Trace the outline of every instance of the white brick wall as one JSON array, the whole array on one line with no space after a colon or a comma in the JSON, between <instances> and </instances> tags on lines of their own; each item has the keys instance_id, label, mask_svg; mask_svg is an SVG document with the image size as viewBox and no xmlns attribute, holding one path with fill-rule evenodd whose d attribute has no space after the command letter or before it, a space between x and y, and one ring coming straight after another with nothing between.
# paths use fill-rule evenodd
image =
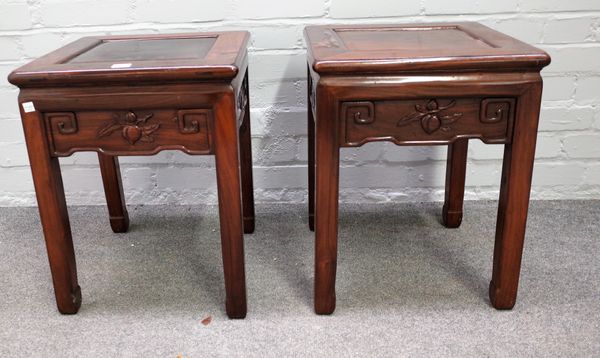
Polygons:
<instances>
[{"instance_id":1,"label":"white brick wall","mask_svg":"<svg viewBox=\"0 0 600 358\"><path fill-rule=\"evenodd\" d=\"M231 29L251 30L250 70L256 198L261 202L297 202L306 200L306 105L305 52L302 36L303 27L310 24L343 23L381 23L468 20L480 22L547 50L553 57L553 62L544 72L545 83L532 198L541 199L600 198L600 0L508 0L504 1L462 0L422 0L401 2L382 0L308 0L297 2L269 0L225 0L219 1L179 0L0 0L0 205L32 205L35 200L16 100L17 90L5 81L8 73L20 65L81 36L101 34L153 33ZM446 149L442 147L398 147L388 143L371 143L359 149L342 149L341 200L348 202L370 202L440 200L443 196ZM216 203L214 158L196 157L177 152L164 152L154 157L125 157L120 160L128 203ZM503 146L489 146L474 140L470 143L466 199L492 199L498 196ZM95 153L79 153L61 161L69 204L102 204L104 200Z\"/></svg>"}]
</instances>

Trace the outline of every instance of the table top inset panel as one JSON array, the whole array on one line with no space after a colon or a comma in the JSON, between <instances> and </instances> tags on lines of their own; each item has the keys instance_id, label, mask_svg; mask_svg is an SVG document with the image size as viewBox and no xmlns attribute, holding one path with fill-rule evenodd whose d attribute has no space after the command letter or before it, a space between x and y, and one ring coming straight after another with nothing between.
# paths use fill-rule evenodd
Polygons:
<instances>
[{"instance_id":1,"label":"table top inset panel","mask_svg":"<svg viewBox=\"0 0 600 358\"><path fill-rule=\"evenodd\" d=\"M448 43L457 48L466 48L474 46L483 50L489 49L494 46L485 42L480 39L475 37L455 26L448 27L414 27L398 28L394 27L369 29L334 29L335 33L341 38L346 48L355 51L374 51L397 50L440 49L448 48ZM375 37L378 41L372 41Z\"/></svg>"},{"instance_id":2,"label":"table top inset panel","mask_svg":"<svg viewBox=\"0 0 600 358\"><path fill-rule=\"evenodd\" d=\"M103 40L95 46L88 50L64 62L65 63L102 62L142 61L183 60L203 59L206 56L216 40L217 36L211 37L193 38L156 39L136 40Z\"/></svg>"},{"instance_id":3,"label":"table top inset panel","mask_svg":"<svg viewBox=\"0 0 600 358\"><path fill-rule=\"evenodd\" d=\"M465 23L442 23L391 25L346 25L308 26L305 31L309 60L316 72L324 74L389 73L464 70L497 70L535 68L540 69L549 63L550 58L545 52L534 47L477 23L463 22Z\"/></svg>"},{"instance_id":4,"label":"table top inset panel","mask_svg":"<svg viewBox=\"0 0 600 358\"><path fill-rule=\"evenodd\" d=\"M25 65L14 71L9 77L10 82L20 87L64 86L75 85L99 85L107 83L125 84L151 82L209 80L232 80L247 64L247 45L250 33L243 31L227 32L197 33L158 35L133 35L84 37Z\"/></svg>"}]
</instances>

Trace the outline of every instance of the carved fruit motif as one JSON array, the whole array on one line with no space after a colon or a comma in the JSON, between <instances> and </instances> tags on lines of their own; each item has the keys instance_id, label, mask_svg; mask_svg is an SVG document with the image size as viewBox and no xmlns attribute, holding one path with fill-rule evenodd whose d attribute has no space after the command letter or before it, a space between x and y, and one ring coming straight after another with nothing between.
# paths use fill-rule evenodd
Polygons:
<instances>
[{"instance_id":1,"label":"carved fruit motif","mask_svg":"<svg viewBox=\"0 0 600 358\"><path fill-rule=\"evenodd\" d=\"M452 99L446 106L440 106L437 100L432 99L424 106L419 104L415 105L416 112L408 115L402 118L397 122L397 126L405 126L417 120L421 120L421 126L426 133L431 134L440 129L446 131L451 130L449 126L458 120L463 114L459 112L449 115L441 115L440 112L446 110L455 106L456 102Z\"/></svg>"},{"instance_id":2,"label":"carved fruit motif","mask_svg":"<svg viewBox=\"0 0 600 358\"><path fill-rule=\"evenodd\" d=\"M131 144L133 145L134 144L141 138L142 134L142 130L139 126L135 125L136 126L127 126L123 128L122 133L123 137Z\"/></svg>"},{"instance_id":3,"label":"carved fruit motif","mask_svg":"<svg viewBox=\"0 0 600 358\"><path fill-rule=\"evenodd\" d=\"M153 142L155 138L151 135L160 128L160 123L156 124L148 124L147 121L154 115L151 113L142 118L138 118L136 114L132 112L128 112L123 116L114 116L113 121L109 123L100 129L97 136L100 138L111 134L116 131L121 130L122 137L131 145L135 145L138 141L147 142Z\"/></svg>"}]
</instances>

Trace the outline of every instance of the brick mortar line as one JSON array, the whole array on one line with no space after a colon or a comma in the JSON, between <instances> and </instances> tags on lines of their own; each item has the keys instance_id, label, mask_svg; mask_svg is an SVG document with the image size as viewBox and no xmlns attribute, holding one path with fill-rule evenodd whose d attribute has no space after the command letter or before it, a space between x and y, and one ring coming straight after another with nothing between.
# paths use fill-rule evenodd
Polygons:
<instances>
[{"instance_id":1,"label":"brick mortar line","mask_svg":"<svg viewBox=\"0 0 600 358\"><path fill-rule=\"evenodd\" d=\"M271 25L296 26L302 24L356 23L368 20L373 23L379 23L397 20L413 20L425 22L433 18L455 18L460 17L460 21L475 21L496 20L501 21L519 19L529 19L533 18L557 20L565 20L587 17L600 17L600 11L578 10L571 11L525 12L511 12L456 14L424 14L404 15L385 17L367 17L331 18L324 15L315 16L297 17L249 18L214 19L193 21L164 23L160 22L133 22L95 25L79 24L68 26L48 26L36 21L32 26L40 26L27 29L0 30L0 36L27 33L47 33L47 29L59 32L75 29L86 29L92 31L111 31L119 29L126 30L136 29L141 30L147 30L176 29L182 27L196 27L202 24L215 27L220 26L243 25L248 26L263 27Z\"/></svg>"},{"instance_id":2,"label":"brick mortar line","mask_svg":"<svg viewBox=\"0 0 600 358\"><path fill-rule=\"evenodd\" d=\"M190 21L177 23L134 22L136 0L129 2L130 8L127 19L120 23L100 25L46 26L42 25L43 17L38 10L40 0L27 0L34 21L33 28L18 30L1 30L0 34L15 33L7 39L16 43L16 51L22 55L17 61L1 60L0 65L12 66L21 64L29 58L23 55L25 50L22 38L39 34L57 34L61 39L79 33L83 35L93 32L117 32L121 31L175 29L196 31L203 26L208 30L225 26L238 28L244 26L253 29L283 28L296 29L306 24L339 23L384 23L409 21L431 21L465 19L484 21L500 26L505 22L529 20L534 21L536 34L540 23L542 27L538 41L530 42L553 51L594 48L600 47L599 11L525 11L486 13L474 13L464 16L457 14L428 14L425 0L419 0L419 14L388 17L331 18L331 0L324 0L325 10L323 16L301 17L284 17L265 19L247 19L234 16L233 7L238 3L229 1L231 7L223 20ZM555 166L584 166L580 180L589 180L589 175L600 166L597 158L570 158L564 147L566 141L589 135L596 136L600 131L598 116L599 102L588 91L583 94L590 100L576 101L580 81L586 76L598 76L600 72L594 69L583 71L577 70L557 71L550 68L542 74L552 78L565 77L565 84L573 87L568 99L544 101L542 109L557 110L593 110L590 128L570 130L539 130L542 137L560 141L560 151L551 157L536 159L536 164ZM253 108L253 113L268 114L261 126L266 133L252 137L259 140L292 139L297 143L283 154L292 154L295 159L275 160L258 160L256 168L262 171L275 170L282 172L306 169L306 160L301 158L304 154L298 144L307 137L302 133L282 135L269 131L271 118L289 118L283 109L290 109L291 116L306 112L305 108L300 107L302 99L298 96L290 97L293 107L288 107L289 102L268 104L273 96L259 97L265 107ZM443 186L405 186L400 188L342 188L341 197L360 198L372 194L387 198L379 199L366 199L370 202L393 201L407 201L403 198L389 199L391 194L416 193L415 197L437 198ZM342 161L342 169L358 168L363 170L370 167L416 169L433 166L437 169L445 165L445 159L434 159L415 161L391 161L383 159L385 152L378 148L376 159L366 160L355 159ZM580 183L573 185L566 184L554 185L550 184L532 188L532 193L540 197L589 197L591 192L600 192L600 185ZM197 163L175 162L122 163L124 175L131 170L147 170L151 172L148 182L156 184L157 173L163 170L184 170L193 168L215 170L214 165ZM586 31L588 38L575 42L556 42L547 36L553 23L559 23L564 20L579 21L592 24ZM272 48L256 46L250 48L250 52L258 57L303 55L306 49L296 40L288 47ZM258 197L267 202L285 202L281 198L290 198L307 189L257 188ZM166 194L153 202L170 202L195 189L187 189L175 184L160 190ZM485 197L498 192L498 185L485 186L472 185L467 187L467 196ZM469 165L476 169L480 166L501 165L502 158L478 159L469 158ZM304 76L287 78L259 80L276 86L282 83L297 83L305 81ZM97 169L97 164L75 163L62 165L69 172L80 170ZM0 172L19 172L30 169L28 165L0 167ZM127 190L127 196L147 197L157 191ZM28 197L19 194L13 202L34 201L30 189ZM81 191L69 196L80 200L91 196ZM16 91L15 87L3 85L0 78L0 92ZM8 121L19 121L18 117L13 114L0 114ZM0 146L22 145L22 142L0 142ZM0 203L11 201L0 193ZM272 185L285 186L285 183L271 181ZM203 201L199 197L193 196L191 201ZM278 63L267 59L266 64L272 65ZM94 195L101 195L101 191L93 191ZM436 192L426 193L434 187ZM594 150L584 148L587 153Z\"/></svg>"},{"instance_id":3,"label":"brick mortar line","mask_svg":"<svg viewBox=\"0 0 600 358\"><path fill-rule=\"evenodd\" d=\"M377 167L396 168L400 167L411 168L445 165L446 159L437 159L406 161L395 161L381 159L377 160L340 160L340 169L358 168L365 167ZM132 169L187 169L192 168L213 170L217 169L214 165L199 163L171 162L159 162L129 163L125 162L120 164L123 170ZM555 161L558 157L535 158L535 164L554 164L558 165L573 164L584 165L587 167L600 167L600 163L597 157L584 157L562 158L570 160ZM283 170L289 169L293 170L307 168L307 162L296 160L294 161L274 163L273 165L257 164L253 166L254 169ZM75 169L94 169L98 168L98 163L61 163L61 167L63 167L71 170ZM503 158L483 159L475 159L469 156L468 161L469 164L478 165L501 164ZM16 165L14 166L0 166L0 171L6 171L14 169L29 169L29 165Z\"/></svg>"}]
</instances>

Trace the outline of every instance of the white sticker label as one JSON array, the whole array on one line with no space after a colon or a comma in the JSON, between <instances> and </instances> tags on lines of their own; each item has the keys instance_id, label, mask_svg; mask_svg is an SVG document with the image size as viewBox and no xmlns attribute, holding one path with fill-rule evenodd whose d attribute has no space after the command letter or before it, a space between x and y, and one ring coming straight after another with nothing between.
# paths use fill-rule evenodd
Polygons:
<instances>
[{"instance_id":1,"label":"white sticker label","mask_svg":"<svg viewBox=\"0 0 600 358\"><path fill-rule=\"evenodd\" d=\"M115 63L110 66L112 70L113 69L128 68L132 66L132 63Z\"/></svg>"},{"instance_id":2,"label":"white sticker label","mask_svg":"<svg viewBox=\"0 0 600 358\"><path fill-rule=\"evenodd\" d=\"M26 113L35 112L36 110L34 106L33 102L26 102L22 104L23 109L25 112Z\"/></svg>"}]
</instances>

